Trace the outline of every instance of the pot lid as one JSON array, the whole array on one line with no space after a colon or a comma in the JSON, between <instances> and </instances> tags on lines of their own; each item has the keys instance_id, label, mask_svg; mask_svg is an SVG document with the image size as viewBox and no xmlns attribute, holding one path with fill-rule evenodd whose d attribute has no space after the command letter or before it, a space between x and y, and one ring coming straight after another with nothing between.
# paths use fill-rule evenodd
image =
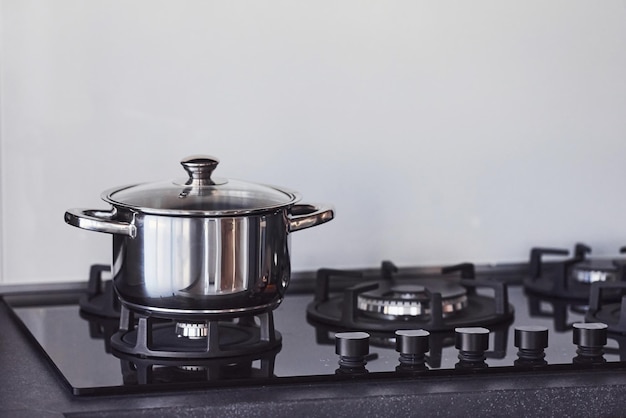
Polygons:
<instances>
[{"instance_id":1,"label":"pot lid","mask_svg":"<svg viewBox=\"0 0 626 418\"><path fill-rule=\"evenodd\" d=\"M113 205L127 207L142 212L154 214L180 215L229 216L271 211L297 202L300 198L298 193L273 186L253 183L230 179L213 178L212 175L219 162L217 158L210 156L192 156L182 160L181 164L188 174L188 179L131 185L104 191L102 198Z\"/></svg>"}]
</instances>

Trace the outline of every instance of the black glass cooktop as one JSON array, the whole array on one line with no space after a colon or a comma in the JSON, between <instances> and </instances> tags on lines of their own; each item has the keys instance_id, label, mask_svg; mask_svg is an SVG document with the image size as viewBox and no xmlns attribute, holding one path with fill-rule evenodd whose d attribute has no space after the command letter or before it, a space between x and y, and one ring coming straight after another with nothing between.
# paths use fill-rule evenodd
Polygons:
<instances>
[{"instance_id":1,"label":"black glass cooktop","mask_svg":"<svg viewBox=\"0 0 626 418\"><path fill-rule=\"evenodd\" d=\"M47 356L51 364L76 396L106 393L123 393L211 386L277 384L298 381L330 381L354 378L379 379L400 377L404 372L396 372L399 362L393 333L371 333L365 373L354 376L338 373L338 356L335 352L335 333L350 330L334 328L327 324L317 324L307 318L307 307L314 301L314 293L309 286L294 286L274 313L274 324L282 339L280 346L258 353L231 358L203 360L199 359L186 360L138 358L111 353L109 338L117 329L119 320L82 313L78 304L81 291L63 298L7 296L3 298L43 356ZM514 373L517 369L514 363L519 354L514 344L514 328L520 326L542 326L548 328L549 342L544 354L547 366L532 371L538 373L586 366L572 363L577 354L577 347L573 342L572 324L584 322L585 308L580 302L570 303L566 300L539 299L526 294L520 280L507 284L508 303L514 308L513 317L501 323L484 325L490 331L488 348L485 354L487 367L470 373ZM455 346L455 331L432 331L430 335L430 350L426 355L426 369L413 374L417 376L457 375L469 372L457 367L459 351ZM603 358L608 366L626 360L624 337L609 335ZM315 280L311 277L301 279L303 283L313 284ZM493 289L478 289L488 296ZM496 274L488 280L498 280Z\"/></svg>"}]
</instances>

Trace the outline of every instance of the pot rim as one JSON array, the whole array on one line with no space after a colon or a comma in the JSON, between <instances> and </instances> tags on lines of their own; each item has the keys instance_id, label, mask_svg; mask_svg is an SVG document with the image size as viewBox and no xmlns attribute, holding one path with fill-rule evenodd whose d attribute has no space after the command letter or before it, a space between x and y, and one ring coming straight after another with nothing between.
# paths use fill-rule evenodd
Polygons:
<instances>
[{"instance_id":1,"label":"pot rim","mask_svg":"<svg viewBox=\"0 0 626 418\"><path fill-rule=\"evenodd\" d=\"M134 212L155 215L194 217L226 217L256 215L262 214L273 213L288 208L292 206L301 200L301 194L295 191L281 187L265 184L257 184L260 186L268 187L284 194L290 197L289 201L284 203L272 205L260 206L255 208L239 209L213 210L179 209L156 208L130 204L113 199L112 195L124 190L142 185L147 183L136 183L107 189L101 193L101 199L117 208L123 208L128 209Z\"/></svg>"}]
</instances>

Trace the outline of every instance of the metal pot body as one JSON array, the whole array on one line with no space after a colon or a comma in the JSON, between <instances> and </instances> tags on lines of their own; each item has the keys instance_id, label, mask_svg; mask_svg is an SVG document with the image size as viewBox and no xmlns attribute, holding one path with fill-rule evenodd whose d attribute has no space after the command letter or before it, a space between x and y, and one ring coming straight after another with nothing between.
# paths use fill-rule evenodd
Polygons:
<instances>
[{"instance_id":1,"label":"metal pot body","mask_svg":"<svg viewBox=\"0 0 626 418\"><path fill-rule=\"evenodd\" d=\"M290 233L332 220L334 214L332 208L297 204L263 213L230 217L192 216L170 216L138 212L124 207L116 207L111 211L72 209L66 212L65 219L67 223L85 229L113 234L113 261L112 265L114 287L122 302L133 309L160 313L167 316L186 315L238 315L274 309L281 301L289 283L291 269L290 260Z\"/></svg>"},{"instance_id":2,"label":"metal pot body","mask_svg":"<svg viewBox=\"0 0 626 418\"><path fill-rule=\"evenodd\" d=\"M150 215L134 215L137 233L135 238L114 234L113 243L113 263L114 285L123 302L152 310L198 313L229 313L272 308L280 302L289 283L290 269L288 222L286 210L260 216L248 216L219 218L177 217Z\"/></svg>"}]
</instances>

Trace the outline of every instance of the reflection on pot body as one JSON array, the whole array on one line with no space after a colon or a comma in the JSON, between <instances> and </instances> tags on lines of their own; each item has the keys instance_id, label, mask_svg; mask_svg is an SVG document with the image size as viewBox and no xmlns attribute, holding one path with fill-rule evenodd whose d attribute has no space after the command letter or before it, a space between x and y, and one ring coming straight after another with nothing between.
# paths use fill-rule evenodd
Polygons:
<instances>
[{"instance_id":1,"label":"reflection on pot body","mask_svg":"<svg viewBox=\"0 0 626 418\"><path fill-rule=\"evenodd\" d=\"M125 302L150 308L179 309L199 309L203 311L222 310L220 301L227 295L234 297L243 292L250 293L242 296L247 300L258 299L259 304L267 306L277 295L280 299L288 283L290 273L288 221L282 210L273 215L216 218L174 217L151 215L136 216L137 227L144 232L135 238L119 235L113 235L113 269L117 291ZM247 305L234 304L230 309ZM190 305L179 302L187 301Z\"/></svg>"},{"instance_id":2,"label":"reflection on pot body","mask_svg":"<svg viewBox=\"0 0 626 418\"><path fill-rule=\"evenodd\" d=\"M190 228L189 222L179 219L170 220L157 217L147 219L144 225L145 239L149 242L167 243L156 248L156 253L150 253L144 242L145 266L145 277L149 278L145 285L147 293L151 295L163 295L175 288L182 292L194 295L204 295L239 292L247 288L248 265L234 258L236 251L234 247L239 238L243 242L250 242L248 235L255 232L248 229L248 219L242 218L237 224L232 218L223 221L209 220L202 222L201 229ZM243 247L240 256L248 258L248 247ZM196 265L197 271L186 267ZM175 245L176 251L169 247Z\"/></svg>"}]
</instances>

